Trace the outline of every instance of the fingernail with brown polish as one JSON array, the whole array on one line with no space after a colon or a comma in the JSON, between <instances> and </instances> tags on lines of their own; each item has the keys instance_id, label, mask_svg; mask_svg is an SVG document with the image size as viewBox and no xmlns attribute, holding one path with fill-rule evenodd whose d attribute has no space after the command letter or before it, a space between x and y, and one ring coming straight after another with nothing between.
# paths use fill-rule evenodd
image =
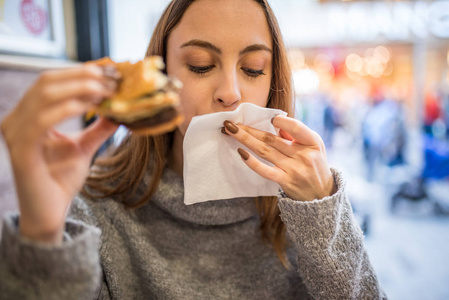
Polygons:
<instances>
[{"instance_id":1,"label":"fingernail with brown polish","mask_svg":"<svg viewBox=\"0 0 449 300\"><path fill-rule=\"evenodd\" d=\"M247 159L248 161L249 156L248 152L247 152L244 150L240 148L238 148L238 152L242 159L246 161Z\"/></svg>"},{"instance_id":2,"label":"fingernail with brown polish","mask_svg":"<svg viewBox=\"0 0 449 300\"><path fill-rule=\"evenodd\" d=\"M226 132L225 127L222 127L221 129L221 133L225 134L226 135L230 135Z\"/></svg>"},{"instance_id":3,"label":"fingernail with brown polish","mask_svg":"<svg viewBox=\"0 0 449 300\"><path fill-rule=\"evenodd\" d=\"M237 133L239 129L238 128L235 124L230 121L226 120L225 122L224 120L224 125L228 131L232 133L232 134L236 134Z\"/></svg>"}]
</instances>

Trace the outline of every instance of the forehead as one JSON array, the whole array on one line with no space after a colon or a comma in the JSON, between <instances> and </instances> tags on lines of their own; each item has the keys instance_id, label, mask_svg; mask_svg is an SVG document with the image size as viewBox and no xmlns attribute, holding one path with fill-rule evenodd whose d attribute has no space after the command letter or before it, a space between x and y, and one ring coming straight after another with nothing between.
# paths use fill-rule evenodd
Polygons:
<instances>
[{"instance_id":1,"label":"forehead","mask_svg":"<svg viewBox=\"0 0 449 300\"><path fill-rule=\"evenodd\" d=\"M172 32L170 39L176 40L176 44L181 44L186 41L193 39L199 39L207 41L221 48L225 49L229 46L240 46L244 47L251 44L258 44L262 43L272 48L272 40L269 28L265 14L261 6L253 0L197 0L187 9L180 22Z\"/></svg>"}]
</instances>

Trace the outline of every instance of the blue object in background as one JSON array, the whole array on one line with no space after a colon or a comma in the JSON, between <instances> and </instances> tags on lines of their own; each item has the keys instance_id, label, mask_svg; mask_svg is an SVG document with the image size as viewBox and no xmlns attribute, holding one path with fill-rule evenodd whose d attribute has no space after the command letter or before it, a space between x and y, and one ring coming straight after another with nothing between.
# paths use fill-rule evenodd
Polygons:
<instances>
[{"instance_id":1,"label":"blue object in background","mask_svg":"<svg viewBox=\"0 0 449 300\"><path fill-rule=\"evenodd\" d=\"M442 179L449 176L449 141L439 139L429 135L424 135L424 149L425 159L423 172L421 177L425 178Z\"/></svg>"}]
</instances>

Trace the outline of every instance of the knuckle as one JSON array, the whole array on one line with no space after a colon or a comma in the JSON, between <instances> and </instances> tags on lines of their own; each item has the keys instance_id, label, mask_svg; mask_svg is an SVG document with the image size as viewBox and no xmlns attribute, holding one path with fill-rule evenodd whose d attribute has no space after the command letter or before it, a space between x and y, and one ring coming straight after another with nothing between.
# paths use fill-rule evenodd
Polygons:
<instances>
[{"instance_id":1,"label":"knuckle","mask_svg":"<svg viewBox=\"0 0 449 300\"><path fill-rule=\"evenodd\" d=\"M102 72L101 68L95 65L89 64L90 65L85 65L81 67L80 68L81 75L86 76L96 77L100 77L102 76Z\"/></svg>"},{"instance_id":2,"label":"knuckle","mask_svg":"<svg viewBox=\"0 0 449 300\"><path fill-rule=\"evenodd\" d=\"M275 136L269 133L264 133L264 135L262 137L262 142L263 142L270 145L273 144L274 144L275 140L276 140Z\"/></svg>"},{"instance_id":3,"label":"knuckle","mask_svg":"<svg viewBox=\"0 0 449 300\"><path fill-rule=\"evenodd\" d=\"M272 148L270 146L266 145L262 145L256 149L256 154L261 157L264 158L270 156L270 155L272 152Z\"/></svg>"},{"instance_id":4,"label":"knuckle","mask_svg":"<svg viewBox=\"0 0 449 300\"><path fill-rule=\"evenodd\" d=\"M89 93L93 93L100 92L102 89L101 85L97 82L93 80L84 80L82 84L82 89L87 92Z\"/></svg>"}]
</instances>

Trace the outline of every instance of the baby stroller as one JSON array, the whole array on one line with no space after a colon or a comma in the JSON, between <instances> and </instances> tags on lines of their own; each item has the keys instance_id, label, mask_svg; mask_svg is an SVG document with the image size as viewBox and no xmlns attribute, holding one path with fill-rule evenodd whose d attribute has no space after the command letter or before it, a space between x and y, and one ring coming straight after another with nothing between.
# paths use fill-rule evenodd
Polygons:
<instances>
[{"instance_id":1,"label":"baby stroller","mask_svg":"<svg viewBox=\"0 0 449 300\"><path fill-rule=\"evenodd\" d=\"M424 140L424 166L420 176L402 184L400 186L398 190L391 198L391 213L397 213L401 202L405 201L417 203L426 201L431 210L432 213L436 215L449 215L449 208L431 198L427 190L427 182L430 180L444 180L449 178L449 142L446 140L441 140L429 135L425 135Z\"/></svg>"}]
</instances>

